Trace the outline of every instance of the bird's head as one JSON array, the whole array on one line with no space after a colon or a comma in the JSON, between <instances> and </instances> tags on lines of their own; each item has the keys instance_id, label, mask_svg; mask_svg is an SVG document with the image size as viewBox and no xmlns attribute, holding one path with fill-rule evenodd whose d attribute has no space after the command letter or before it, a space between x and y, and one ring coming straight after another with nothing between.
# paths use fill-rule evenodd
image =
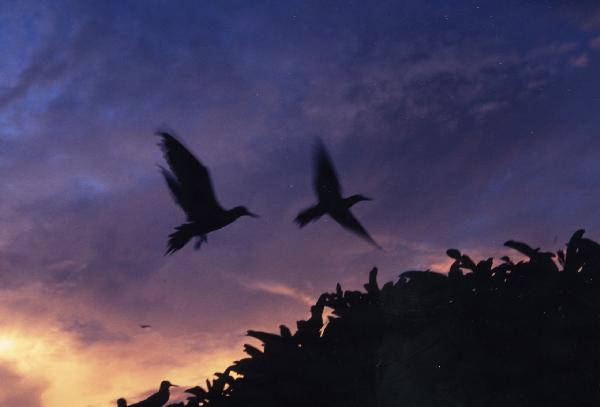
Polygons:
<instances>
[{"instance_id":1,"label":"bird's head","mask_svg":"<svg viewBox=\"0 0 600 407\"><path fill-rule=\"evenodd\" d=\"M127 407L127 404L126 399L122 398L119 398L117 401L117 407Z\"/></svg>"},{"instance_id":2,"label":"bird's head","mask_svg":"<svg viewBox=\"0 0 600 407\"><path fill-rule=\"evenodd\" d=\"M160 389L163 390L167 390L171 387L178 387L178 386L171 383L169 382L171 381L162 381L160 385Z\"/></svg>"},{"instance_id":3,"label":"bird's head","mask_svg":"<svg viewBox=\"0 0 600 407\"><path fill-rule=\"evenodd\" d=\"M232 212L236 218L243 216L248 216L258 218L259 216L251 212L244 206L238 206L234 208L233 207Z\"/></svg>"}]
</instances>

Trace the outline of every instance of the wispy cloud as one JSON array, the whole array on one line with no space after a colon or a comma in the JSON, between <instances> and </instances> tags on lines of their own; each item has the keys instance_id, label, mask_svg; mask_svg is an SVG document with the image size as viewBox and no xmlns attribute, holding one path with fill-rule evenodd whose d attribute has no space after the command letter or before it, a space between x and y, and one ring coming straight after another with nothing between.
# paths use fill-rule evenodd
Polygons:
<instances>
[{"instance_id":1,"label":"wispy cloud","mask_svg":"<svg viewBox=\"0 0 600 407\"><path fill-rule=\"evenodd\" d=\"M313 297L295 288L285 285L285 284L272 281L253 281L251 282L245 282L241 284L246 288L252 290L256 290L270 294L287 297L295 300L307 305L313 305L315 301Z\"/></svg>"},{"instance_id":2,"label":"wispy cloud","mask_svg":"<svg viewBox=\"0 0 600 407\"><path fill-rule=\"evenodd\" d=\"M573 66L580 68L584 68L589 66L589 57L585 54L580 54L580 55L573 57L569 60L569 63Z\"/></svg>"},{"instance_id":3,"label":"wispy cloud","mask_svg":"<svg viewBox=\"0 0 600 407\"><path fill-rule=\"evenodd\" d=\"M598 120L592 107L597 99L595 6L554 15L536 3L507 14L508 6L482 6L437 0L434 13L417 1L365 3L299 1L257 2L251 7L235 7L225 3L179 3L67 2L45 6L29 1L0 3L0 45L11 54L0 65L0 285L0 331L19 339L18 358L3 359L1 373L22 397L27 389L45 405L104 405L121 395L141 395L164 378L197 383L238 356L245 329L261 329L301 318L318 294L340 283L347 289L359 289L372 266L379 266L381 282L393 279L405 269L447 268L446 248L456 247L476 258L500 254L504 240L514 238L547 248L556 235L564 239L575 225L598 230L596 173L598 168ZM219 199L227 207L244 204L263 217L243 220L212 234L201 251L186 248L172 257L163 257L165 241L174 226L186 218L171 200L155 164L164 162L152 131L164 124L173 128L209 167ZM378 251L326 218L297 231L293 216L313 198L310 146L314 134L327 140L346 193L370 194L377 200L354 207L353 212L387 251ZM139 330L139 323L151 323L152 330ZM0 398L12 396L0 385Z\"/></svg>"},{"instance_id":4,"label":"wispy cloud","mask_svg":"<svg viewBox=\"0 0 600 407\"><path fill-rule=\"evenodd\" d=\"M43 406L42 401L42 394L46 389L46 385L43 380L37 378L33 378L20 373L13 363L8 363L2 359L3 348L10 348L13 344L0 337L0 379L5 389L10 389L10 391L0 392L0 404L5 405L35 407L39 407Z\"/></svg>"}]
</instances>

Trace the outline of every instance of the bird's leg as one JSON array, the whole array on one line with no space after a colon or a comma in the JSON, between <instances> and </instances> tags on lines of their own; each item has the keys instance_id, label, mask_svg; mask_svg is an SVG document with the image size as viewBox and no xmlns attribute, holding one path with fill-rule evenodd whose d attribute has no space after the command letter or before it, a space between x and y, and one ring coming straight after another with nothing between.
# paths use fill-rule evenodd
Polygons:
<instances>
[{"instance_id":1,"label":"bird's leg","mask_svg":"<svg viewBox=\"0 0 600 407\"><path fill-rule=\"evenodd\" d=\"M198 236L194 245L194 249L197 250L201 248L202 243L206 243L207 241L207 236L205 235L201 235L199 236Z\"/></svg>"}]
</instances>

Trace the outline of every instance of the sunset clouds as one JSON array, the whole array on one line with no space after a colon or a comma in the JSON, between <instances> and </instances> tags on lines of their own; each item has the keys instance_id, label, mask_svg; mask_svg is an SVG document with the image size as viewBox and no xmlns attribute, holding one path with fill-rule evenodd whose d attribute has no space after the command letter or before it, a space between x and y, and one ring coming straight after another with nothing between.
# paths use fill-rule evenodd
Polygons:
<instances>
[{"instance_id":1,"label":"sunset clouds","mask_svg":"<svg viewBox=\"0 0 600 407\"><path fill-rule=\"evenodd\" d=\"M344 287L359 288L374 265L380 268L380 281L394 279L403 270L430 267L441 272L448 263L444 250L454 246L476 258L509 254L500 245L511 237L551 250L559 248L574 230L584 226L592 238L600 231L598 203L600 85L596 74L600 58L598 8L592 2L570 7L550 2L483 2L458 5L453 2L326 2L307 1L261 2L64 1L51 3L6 1L0 7L0 131L0 383L0 405L55 407L61 405L108 406L122 395L134 401L156 388L162 378L191 387L240 356L246 329L273 329L305 317L311 300L340 281ZM153 132L161 127L175 131L210 169L219 200L227 208L242 201L262 218L240 221L214 234L198 253L188 248L170 257L163 257L167 236L184 215L171 200L155 164L164 163ZM297 212L313 200L310 150L316 136L326 141L347 194L362 192L376 200L356 205L354 213L386 251L379 252L326 218L299 231L292 221Z\"/></svg>"}]
</instances>

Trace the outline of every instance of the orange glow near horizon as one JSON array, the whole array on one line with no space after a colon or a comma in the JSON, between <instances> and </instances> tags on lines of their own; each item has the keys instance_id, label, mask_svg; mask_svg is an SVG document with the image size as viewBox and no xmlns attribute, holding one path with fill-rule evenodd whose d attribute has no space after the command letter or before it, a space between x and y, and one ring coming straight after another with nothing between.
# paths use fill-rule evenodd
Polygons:
<instances>
[{"instance_id":1,"label":"orange glow near horizon","mask_svg":"<svg viewBox=\"0 0 600 407\"><path fill-rule=\"evenodd\" d=\"M30 388L40 395L40 407L55 407L69 405L84 405L88 407L113 407L117 398L124 397L131 403L141 400L157 388L161 380L166 379L182 387L173 390L171 402L181 401L184 388L202 384L216 372L222 371L234 361L244 356L242 343L253 343L242 331L225 341L210 335L205 337L195 334L141 329L133 322L115 314L106 315L82 298L50 297L39 284L24 289L0 292L0 381L5 370L29 386L23 387L24 391ZM127 332L126 340L107 340L85 343L78 336L78 331L66 329L60 321L74 309L89 319L99 321L111 332ZM288 316L288 321L282 320L280 315L252 323L247 328L270 330L265 326L274 326L307 317L309 297L299 292L286 290L274 283L248 287L277 294L301 304L305 314ZM431 257L431 268L443 272L450 266L452 259L440 257ZM45 297L45 310L22 308L14 304L28 304ZM11 397L11 387L0 388L0 405Z\"/></svg>"},{"instance_id":2,"label":"orange glow near horizon","mask_svg":"<svg viewBox=\"0 0 600 407\"><path fill-rule=\"evenodd\" d=\"M137 401L158 387L161 380L168 379L183 387L175 391L172 400L176 399L186 387L201 384L215 372L224 370L230 363L242 356L241 343L228 349L214 348L206 351L190 349L189 341L178 338L166 338L156 333L149 335L144 332L129 341L85 345L79 342L73 333L55 327L55 321L45 317L28 321L25 316L19 316L0 305L0 374L6 372L25 389L36 389L40 394L41 405L45 407L55 407L67 405L93 407L113 406L117 397L125 397L132 402ZM14 389L9 386L0 386L0 406L12 398Z\"/></svg>"}]
</instances>

